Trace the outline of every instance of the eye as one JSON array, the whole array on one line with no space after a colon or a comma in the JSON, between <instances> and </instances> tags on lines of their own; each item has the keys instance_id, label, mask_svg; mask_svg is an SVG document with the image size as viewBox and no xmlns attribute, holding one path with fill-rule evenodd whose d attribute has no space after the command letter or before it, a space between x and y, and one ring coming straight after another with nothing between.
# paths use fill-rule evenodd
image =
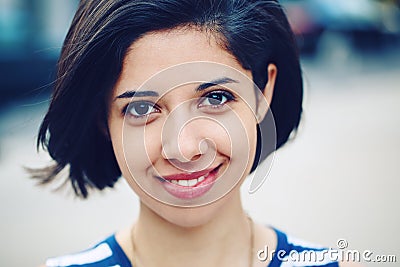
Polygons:
<instances>
[{"instance_id":1,"label":"eye","mask_svg":"<svg viewBox=\"0 0 400 267\"><path fill-rule=\"evenodd\" d=\"M124 113L132 116L136 118L141 118L146 117L153 113L159 113L160 111L155 105L155 104L150 102L144 101L135 101L137 102L132 102L126 106Z\"/></svg>"},{"instance_id":2,"label":"eye","mask_svg":"<svg viewBox=\"0 0 400 267\"><path fill-rule=\"evenodd\" d=\"M224 105L224 104L233 100L235 100L235 98L233 94L227 91L221 91L223 90L219 91L213 91L206 94L205 96L201 97L200 105L198 106L203 107L207 106L214 107L219 107Z\"/></svg>"}]
</instances>

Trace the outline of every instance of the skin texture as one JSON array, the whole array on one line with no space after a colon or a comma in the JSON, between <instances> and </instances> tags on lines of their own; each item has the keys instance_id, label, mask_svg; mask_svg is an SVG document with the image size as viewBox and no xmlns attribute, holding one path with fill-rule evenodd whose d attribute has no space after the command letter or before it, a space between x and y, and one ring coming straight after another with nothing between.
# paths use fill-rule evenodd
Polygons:
<instances>
[{"instance_id":1,"label":"skin texture","mask_svg":"<svg viewBox=\"0 0 400 267\"><path fill-rule=\"evenodd\" d=\"M231 148L226 135L221 129L216 129L209 121L200 121L186 126L177 139L181 151L171 149L166 154L160 139L163 123L180 104L199 97L192 84L182 86L169 92L159 100L160 110L149 115L149 123L140 123L135 119L126 118L124 123L124 116L121 112L131 99L114 99L128 89L137 88L154 74L166 68L179 64L196 61L205 61L223 64L240 71L251 79L250 71L243 69L235 58L219 46L214 38L205 32L192 29L177 29L169 31L147 34L132 45L125 59L122 73L115 87L110 101L108 125L111 139L116 157L124 177L141 199L139 218L135 224L136 259L139 266L186 266L190 262L190 266L248 266L250 235L249 223L241 205L239 187L249 172L255 155L257 117L261 119L265 115L262 110L256 115L249 106L255 104L256 100L254 91L248 90L239 93L248 94L244 98L227 104L228 108L227 114L234 112L242 120L244 130L248 138L249 159L237 186L222 198L208 205L192 208L183 208L167 205L156 200L144 192L133 179L133 175L143 175L150 181L155 170L163 175L175 174L183 171L170 164L173 160L183 162L194 161L204 153L199 148L199 141L206 137L214 141L216 154L211 166L222 164L222 170L230 164L234 165L238 156L231 153ZM271 229L255 226L256 248L263 248L266 244L274 248L276 244L276 238ZM270 79L264 91L267 102L271 101L277 69L273 64L268 67ZM129 257L133 258L129 230L117 234L118 240ZM135 153L131 156L124 148L135 148ZM129 131L129 135L136 138L124 138L124 130ZM140 100L155 101L152 97L141 97ZM129 167L135 167L135 171L131 172ZM257 262L255 253L253 262ZM142 127L146 127L145 134Z\"/></svg>"}]
</instances>

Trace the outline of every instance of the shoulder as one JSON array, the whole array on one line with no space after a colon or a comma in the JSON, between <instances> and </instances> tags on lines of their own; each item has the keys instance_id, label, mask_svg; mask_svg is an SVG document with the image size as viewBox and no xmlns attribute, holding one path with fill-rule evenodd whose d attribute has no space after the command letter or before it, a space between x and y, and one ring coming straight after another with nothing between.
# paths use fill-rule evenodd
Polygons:
<instances>
[{"instance_id":1,"label":"shoulder","mask_svg":"<svg viewBox=\"0 0 400 267\"><path fill-rule=\"evenodd\" d=\"M46 262L44 266L47 267L68 267L79 266L83 267L86 266L95 267L114 266L127 267L131 267L130 262L116 240L115 235L113 235L102 241L96 245L86 250L80 252L62 256L60 257L49 258Z\"/></svg>"},{"instance_id":2,"label":"shoulder","mask_svg":"<svg viewBox=\"0 0 400 267\"><path fill-rule=\"evenodd\" d=\"M329 248L312 243L303 240L287 234L274 228L277 238L277 242L276 249L272 251L264 251L264 255L268 254L271 255L271 262L269 267L298 266L310 266L333 267L360 267L355 263L342 261L341 250L332 248Z\"/></svg>"}]
</instances>

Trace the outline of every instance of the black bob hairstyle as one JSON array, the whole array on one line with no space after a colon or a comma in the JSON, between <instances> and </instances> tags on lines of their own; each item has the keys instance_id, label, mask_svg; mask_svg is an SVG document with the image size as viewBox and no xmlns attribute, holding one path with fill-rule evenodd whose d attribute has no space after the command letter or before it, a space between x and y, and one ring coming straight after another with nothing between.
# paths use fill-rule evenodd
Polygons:
<instances>
[{"instance_id":1,"label":"black bob hairstyle","mask_svg":"<svg viewBox=\"0 0 400 267\"><path fill-rule=\"evenodd\" d=\"M86 198L90 187L101 189L112 187L121 175L113 150L111 142L102 129L106 127L107 117L108 98L112 89L121 74L123 60L129 46L146 33L171 29L178 27L192 27L212 33L220 39L222 47L237 58L243 68L251 71L254 83L260 88L264 88L267 82L267 65L273 62L279 69L270 110L275 118L277 140L276 148L281 147L288 139L292 131L297 129L301 117L303 88L298 52L293 34L283 10L277 0L81 0L78 8L64 42L59 60L56 80L50 106L40 127L37 143L38 148L42 146L55 161L55 165L42 169L33 171L32 176L40 179L40 183L46 184L52 181L65 167L69 167L69 179L77 196ZM258 165L271 151L261 151L260 128L258 130L256 158L251 171L255 170ZM263 127L262 121L257 127Z\"/></svg>"}]
</instances>

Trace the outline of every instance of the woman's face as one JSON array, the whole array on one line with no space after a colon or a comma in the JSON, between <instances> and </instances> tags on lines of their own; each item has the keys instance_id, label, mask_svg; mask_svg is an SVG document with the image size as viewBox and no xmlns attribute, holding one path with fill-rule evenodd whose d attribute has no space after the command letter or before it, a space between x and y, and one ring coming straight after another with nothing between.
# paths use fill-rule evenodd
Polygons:
<instances>
[{"instance_id":1,"label":"woman's face","mask_svg":"<svg viewBox=\"0 0 400 267\"><path fill-rule=\"evenodd\" d=\"M110 102L108 123L110 135L117 161L124 177L146 206L165 219L176 224L187 226L198 225L208 220L233 196L239 194L238 187L249 172L254 159L257 137L256 126L257 120L263 117L267 109L267 101L271 98L276 69L270 66L270 80L263 95L256 96L250 71L243 69L239 62L229 53L218 45L215 39L208 33L192 29L176 29L172 30L147 34L132 44L125 58L121 75L114 88ZM200 212L188 212L196 210Z\"/></svg>"}]
</instances>

